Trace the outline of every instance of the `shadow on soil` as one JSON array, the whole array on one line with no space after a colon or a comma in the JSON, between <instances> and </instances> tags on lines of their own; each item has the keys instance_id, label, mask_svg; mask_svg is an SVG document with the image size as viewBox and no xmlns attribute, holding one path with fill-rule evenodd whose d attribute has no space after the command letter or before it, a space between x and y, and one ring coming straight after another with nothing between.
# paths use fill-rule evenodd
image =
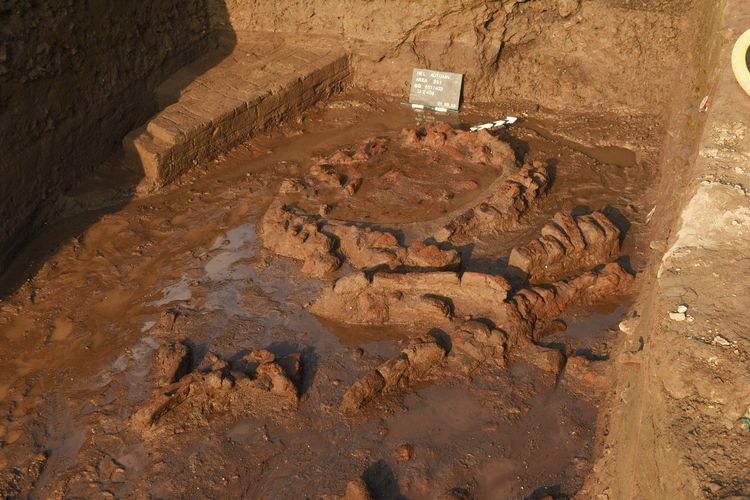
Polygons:
<instances>
[{"instance_id":1,"label":"shadow on soil","mask_svg":"<svg viewBox=\"0 0 750 500\"><path fill-rule=\"evenodd\" d=\"M185 47L130 87L124 95L119 94L111 96L113 114L119 117L119 125L112 135L103 130L99 136L101 156L79 160L88 166L66 193L72 200L84 199L68 217L61 217L53 195L30 218L29 222L11 238L9 248L4 255L0 255L0 299L10 296L41 268L45 261L57 252L60 247L84 234L86 230L107 214L116 212L133 199L136 187L143 177L142 165L127 165L123 157L121 143L124 136L132 130L142 125L160 109L155 91L160 84L186 64L200 59L202 73L210 69L232 52L237 42L236 34L231 30L227 8L223 0L204 0L202 19L208 29L205 37L189 47ZM58 158L52 161L76 164L76 151L90 151L83 142L98 139L79 134L69 147L71 157ZM122 36L139 37L138 30L144 28L132 23L132 33L128 32ZM40 157L56 157L55 151L40 151ZM170 97L177 100L180 88L171 89ZM193 82L192 78L179 82L182 88ZM87 199L95 199L94 203L87 203ZM157 3L152 8L160 8Z\"/></svg>"},{"instance_id":2,"label":"shadow on soil","mask_svg":"<svg viewBox=\"0 0 750 500\"><path fill-rule=\"evenodd\" d=\"M383 460L379 460L367 468L363 474L362 478L366 485L372 497L379 500L404 500L407 498L401 494L400 488L395 474L390 466Z\"/></svg>"}]
</instances>

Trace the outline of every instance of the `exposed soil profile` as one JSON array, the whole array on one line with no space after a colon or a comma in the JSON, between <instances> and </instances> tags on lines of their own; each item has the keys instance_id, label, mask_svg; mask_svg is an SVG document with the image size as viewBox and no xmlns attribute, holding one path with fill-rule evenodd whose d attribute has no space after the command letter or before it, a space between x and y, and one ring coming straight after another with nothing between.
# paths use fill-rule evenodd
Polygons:
<instances>
[{"instance_id":1,"label":"exposed soil profile","mask_svg":"<svg viewBox=\"0 0 750 500\"><path fill-rule=\"evenodd\" d=\"M3 410L0 491L7 497L34 491L46 497L103 496L297 498L301 492L315 498L562 498L575 495L592 469L596 434L606 430L597 415L612 383L610 353L620 321L637 290L647 254L644 236L654 193L649 174L655 163L657 138L634 119L579 117L591 141L579 144L554 133L572 118L540 113L540 119L495 132L468 133L467 126L494 118L501 109L470 109L459 117L419 114L400 108L394 99L350 89L305 113L298 120L248 142L161 193L134 200L97 221L78 238L62 246L3 306L2 383ZM628 150L611 139L626 129L640 134L638 150ZM522 105L508 102L502 109L524 112Z\"/></svg>"}]
</instances>

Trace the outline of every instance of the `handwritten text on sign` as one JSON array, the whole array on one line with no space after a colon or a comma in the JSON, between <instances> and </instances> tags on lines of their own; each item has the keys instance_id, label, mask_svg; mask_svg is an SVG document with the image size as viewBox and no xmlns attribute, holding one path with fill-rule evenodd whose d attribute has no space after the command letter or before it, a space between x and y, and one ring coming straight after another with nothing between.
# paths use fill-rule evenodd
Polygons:
<instances>
[{"instance_id":1,"label":"handwritten text on sign","mask_svg":"<svg viewBox=\"0 0 750 500\"><path fill-rule=\"evenodd\" d=\"M463 76L462 74L415 68L413 71L409 101L412 104L416 104L439 108L444 108L448 110L458 111L460 102Z\"/></svg>"}]
</instances>

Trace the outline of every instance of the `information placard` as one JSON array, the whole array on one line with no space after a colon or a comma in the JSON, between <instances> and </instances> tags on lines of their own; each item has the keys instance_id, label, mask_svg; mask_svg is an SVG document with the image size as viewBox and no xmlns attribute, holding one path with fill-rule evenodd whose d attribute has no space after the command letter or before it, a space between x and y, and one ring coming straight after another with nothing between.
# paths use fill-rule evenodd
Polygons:
<instances>
[{"instance_id":1,"label":"information placard","mask_svg":"<svg viewBox=\"0 0 750 500\"><path fill-rule=\"evenodd\" d=\"M413 105L427 107L432 109L448 111L458 111L460 103L463 78L463 74L426 69L414 68L412 76L409 103Z\"/></svg>"}]
</instances>

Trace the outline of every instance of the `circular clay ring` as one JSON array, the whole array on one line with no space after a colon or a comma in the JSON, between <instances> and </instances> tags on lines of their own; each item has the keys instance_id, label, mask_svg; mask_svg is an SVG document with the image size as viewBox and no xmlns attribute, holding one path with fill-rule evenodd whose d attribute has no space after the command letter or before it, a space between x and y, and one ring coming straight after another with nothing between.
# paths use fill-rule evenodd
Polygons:
<instances>
[{"instance_id":1,"label":"circular clay ring","mask_svg":"<svg viewBox=\"0 0 750 500\"><path fill-rule=\"evenodd\" d=\"M750 49L750 29L742 34L735 44L732 53L732 67L735 77L746 93L750 95L750 70L748 66L749 59L748 52Z\"/></svg>"}]
</instances>

